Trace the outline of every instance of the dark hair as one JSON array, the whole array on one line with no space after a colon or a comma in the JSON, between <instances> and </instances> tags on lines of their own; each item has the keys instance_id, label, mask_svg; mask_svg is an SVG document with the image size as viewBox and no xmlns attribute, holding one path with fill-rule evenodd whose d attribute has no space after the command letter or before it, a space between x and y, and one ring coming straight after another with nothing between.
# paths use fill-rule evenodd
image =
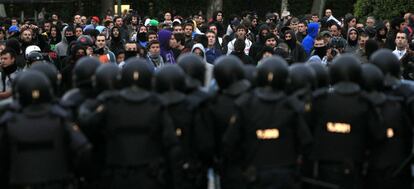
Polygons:
<instances>
[{"instance_id":1,"label":"dark hair","mask_svg":"<svg viewBox=\"0 0 414 189\"><path fill-rule=\"evenodd\" d=\"M150 47L155 44L159 44L161 43L157 40L156 40L149 42L147 45L147 49L149 52Z\"/></svg>"},{"instance_id":2,"label":"dark hair","mask_svg":"<svg viewBox=\"0 0 414 189\"><path fill-rule=\"evenodd\" d=\"M241 39L237 39L234 44L234 51L237 52L243 52L245 48L245 41Z\"/></svg>"},{"instance_id":3,"label":"dark hair","mask_svg":"<svg viewBox=\"0 0 414 189\"><path fill-rule=\"evenodd\" d=\"M9 47L7 47L0 53L1 57L2 55L11 54L9 55L13 58L16 58L17 55L15 50Z\"/></svg>"},{"instance_id":4,"label":"dark hair","mask_svg":"<svg viewBox=\"0 0 414 189\"><path fill-rule=\"evenodd\" d=\"M185 44L185 35L182 33L174 33L174 35L173 33L174 37L178 43L184 46Z\"/></svg>"},{"instance_id":5,"label":"dark hair","mask_svg":"<svg viewBox=\"0 0 414 189\"><path fill-rule=\"evenodd\" d=\"M194 26L192 22L188 22L184 24L184 28L187 26L191 26L194 30Z\"/></svg>"},{"instance_id":6,"label":"dark hair","mask_svg":"<svg viewBox=\"0 0 414 189\"><path fill-rule=\"evenodd\" d=\"M248 31L247 27L242 24L241 24L236 27L236 31L239 31L237 30L241 29L245 30L246 34Z\"/></svg>"}]
</instances>

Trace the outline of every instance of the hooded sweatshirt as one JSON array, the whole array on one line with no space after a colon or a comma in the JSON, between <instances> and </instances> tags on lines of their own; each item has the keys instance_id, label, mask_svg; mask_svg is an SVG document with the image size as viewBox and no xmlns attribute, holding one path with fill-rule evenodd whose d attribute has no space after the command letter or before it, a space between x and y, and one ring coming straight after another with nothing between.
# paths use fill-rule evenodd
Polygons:
<instances>
[{"instance_id":1,"label":"hooded sweatshirt","mask_svg":"<svg viewBox=\"0 0 414 189\"><path fill-rule=\"evenodd\" d=\"M57 54L57 55L59 58L63 58L67 56L68 56L68 51L67 53L69 43L68 40L65 35L65 32L67 28L66 26L62 31L62 40L56 45L56 49L55 50ZM74 40L76 40L76 38L75 35L73 35L75 38Z\"/></svg>"},{"instance_id":2,"label":"hooded sweatshirt","mask_svg":"<svg viewBox=\"0 0 414 189\"><path fill-rule=\"evenodd\" d=\"M292 30L288 30L285 32L290 34L292 38L289 40L285 40L285 42L288 46L288 54L289 58L288 63L303 62L305 61L308 56L307 55L300 43L298 42L294 31ZM313 43L312 46L313 48Z\"/></svg>"},{"instance_id":3,"label":"hooded sweatshirt","mask_svg":"<svg viewBox=\"0 0 414 189\"><path fill-rule=\"evenodd\" d=\"M158 34L158 39L160 43L161 56L163 57L164 61L164 63L169 64L176 64L175 57L174 59L174 54L172 50L169 45L169 40L171 39L172 33L171 31L167 30L160 30Z\"/></svg>"},{"instance_id":4,"label":"hooded sweatshirt","mask_svg":"<svg viewBox=\"0 0 414 189\"><path fill-rule=\"evenodd\" d=\"M358 47L358 35L359 37L358 31L354 28L352 27L348 29L347 36L347 44L345 48L345 52L349 53L353 53L357 51L356 50L360 47ZM353 31L357 32L357 36L356 40L352 41L350 38L350 32Z\"/></svg>"},{"instance_id":5,"label":"hooded sweatshirt","mask_svg":"<svg viewBox=\"0 0 414 189\"><path fill-rule=\"evenodd\" d=\"M270 31L269 27L265 24L264 24L259 27L258 36L258 38L256 42L252 45L249 51L249 55L252 59L253 58L256 62L261 59L260 58L259 54L262 50L265 45L265 40L266 42L265 36L262 35L262 31L265 30L267 30L269 34L270 32Z\"/></svg>"},{"instance_id":6,"label":"hooded sweatshirt","mask_svg":"<svg viewBox=\"0 0 414 189\"><path fill-rule=\"evenodd\" d=\"M318 23L311 23L308 25L307 36L303 39L302 44L302 45L307 55L308 56L309 56L313 47L315 38L316 38L318 34L318 30L319 26Z\"/></svg>"},{"instance_id":7,"label":"hooded sweatshirt","mask_svg":"<svg viewBox=\"0 0 414 189\"><path fill-rule=\"evenodd\" d=\"M203 55L202 57L205 64L206 69L205 78L204 88L207 90L209 87L213 78L213 68L214 66L206 61L206 53L205 49L202 44L198 43L197 43L195 44L194 44L191 50L191 51L193 54L196 49L200 49L203 53Z\"/></svg>"}]
</instances>

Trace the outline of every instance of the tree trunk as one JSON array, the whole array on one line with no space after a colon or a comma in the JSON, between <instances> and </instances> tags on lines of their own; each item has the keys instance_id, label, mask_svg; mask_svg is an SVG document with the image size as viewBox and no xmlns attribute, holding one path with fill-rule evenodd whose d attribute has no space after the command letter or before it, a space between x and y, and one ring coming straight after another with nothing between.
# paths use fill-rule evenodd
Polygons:
<instances>
[{"instance_id":1,"label":"tree trunk","mask_svg":"<svg viewBox=\"0 0 414 189\"><path fill-rule=\"evenodd\" d=\"M212 14L216 11L222 10L223 6L223 0L209 0L209 2L207 8L207 19L209 19L214 15Z\"/></svg>"},{"instance_id":2,"label":"tree trunk","mask_svg":"<svg viewBox=\"0 0 414 189\"><path fill-rule=\"evenodd\" d=\"M317 13L318 14L320 18L324 15L321 14L323 14L323 10L325 6L326 0L313 0L313 2L311 11L312 15L313 13Z\"/></svg>"},{"instance_id":3,"label":"tree trunk","mask_svg":"<svg viewBox=\"0 0 414 189\"><path fill-rule=\"evenodd\" d=\"M284 11L288 11L288 0L282 0L281 7L281 15Z\"/></svg>"},{"instance_id":4,"label":"tree trunk","mask_svg":"<svg viewBox=\"0 0 414 189\"><path fill-rule=\"evenodd\" d=\"M101 0L101 4L102 6L101 10L101 14L103 17L106 13L108 9L111 10L113 10L114 5L114 0ZM113 12L115 11L111 11Z\"/></svg>"}]
</instances>

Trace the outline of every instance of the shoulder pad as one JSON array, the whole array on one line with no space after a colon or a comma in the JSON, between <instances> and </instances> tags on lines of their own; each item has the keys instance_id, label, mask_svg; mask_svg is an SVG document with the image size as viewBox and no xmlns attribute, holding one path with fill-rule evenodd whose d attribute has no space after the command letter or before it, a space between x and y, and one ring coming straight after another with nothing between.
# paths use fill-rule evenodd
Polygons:
<instances>
[{"instance_id":1,"label":"shoulder pad","mask_svg":"<svg viewBox=\"0 0 414 189\"><path fill-rule=\"evenodd\" d=\"M119 92L114 90L109 90L111 91L105 91L98 95L96 99L97 99L97 100L102 102L110 99L115 98L119 96Z\"/></svg>"},{"instance_id":2,"label":"shoulder pad","mask_svg":"<svg viewBox=\"0 0 414 189\"><path fill-rule=\"evenodd\" d=\"M312 94L312 97L315 98L319 98L325 96L329 93L329 88L318 88L320 89L316 89Z\"/></svg>"},{"instance_id":3,"label":"shoulder pad","mask_svg":"<svg viewBox=\"0 0 414 189\"><path fill-rule=\"evenodd\" d=\"M119 92L119 96L124 99L130 101L135 102L139 102L147 99L153 95L151 92L143 89L137 88L127 88L125 89L124 89Z\"/></svg>"},{"instance_id":4,"label":"shoulder pad","mask_svg":"<svg viewBox=\"0 0 414 189\"><path fill-rule=\"evenodd\" d=\"M188 94L187 98L190 104L190 109L193 109L210 100L212 97L209 93L199 90L197 90L192 93Z\"/></svg>"},{"instance_id":5,"label":"shoulder pad","mask_svg":"<svg viewBox=\"0 0 414 189\"><path fill-rule=\"evenodd\" d=\"M65 93L65 95L61 98L60 103L63 107L73 107L79 105L85 98L83 94L82 94L78 88L74 88L76 89L69 90L69 91Z\"/></svg>"},{"instance_id":6,"label":"shoulder pad","mask_svg":"<svg viewBox=\"0 0 414 189\"><path fill-rule=\"evenodd\" d=\"M235 102L236 106L242 107L240 106L242 106L248 102L249 102L253 95L250 93L246 93L248 92L244 93L237 98L236 98L234 102Z\"/></svg>"},{"instance_id":7,"label":"shoulder pad","mask_svg":"<svg viewBox=\"0 0 414 189\"><path fill-rule=\"evenodd\" d=\"M184 101L185 99L186 101L186 95L180 92L179 92L173 91L175 92L168 92L161 94L156 95L159 97L161 101L164 106L167 106L179 103Z\"/></svg>"},{"instance_id":8,"label":"shoulder pad","mask_svg":"<svg viewBox=\"0 0 414 189\"><path fill-rule=\"evenodd\" d=\"M287 105L295 111L295 112L300 113L304 113L305 111L305 103L297 98L296 96L291 96L286 99L286 101Z\"/></svg>"},{"instance_id":9,"label":"shoulder pad","mask_svg":"<svg viewBox=\"0 0 414 189\"><path fill-rule=\"evenodd\" d=\"M386 95L387 100L402 102L404 102L404 98L400 96L392 95ZM412 98L407 99L407 103L409 104L410 103L410 99L413 99L414 101L414 96L410 97Z\"/></svg>"},{"instance_id":10,"label":"shoulder pad","mask_svg":"<svg viewBox=\"0 0 414 189\"><path fill-rule=\"evenodd\" d=\"M63 108L63 107L58 104L53 104L55 105L52 105L50 110L51 114L58 116L62 118L68 118L70 117L70 113Z\"/></svg>"},{"instance_id":11,"label":"shoulder pad","mask_svg":"<svg viewBox=\"0 0 414 189\"><path fill-rule=\"evenodd\" d=\"M3 116L0 117L0 125L1 125L9 121L15 117L15 113L10 111L8 111L4 113Z\"/></svg>"},{"instance_id":12,"label":"shoulder pad","mask_svg":"<svg viewBox=\"0 0 414 189\"><path fill-rule=\"evenodd\" d=\"M387 96L385 94L376 92L374 93L368 93L364 91L365 92L361 92L361 97L365 100L366 100L372 104L372 105L377 106L381 105L382 104L387 100Z\"/></svg>"}]
</instances>

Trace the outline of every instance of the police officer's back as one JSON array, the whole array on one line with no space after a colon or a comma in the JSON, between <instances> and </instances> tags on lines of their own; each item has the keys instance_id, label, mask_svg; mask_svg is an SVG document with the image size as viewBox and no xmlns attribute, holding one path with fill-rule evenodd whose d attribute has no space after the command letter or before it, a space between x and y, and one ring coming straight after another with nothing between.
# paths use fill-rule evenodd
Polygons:
<instances>
[{"instance_id":1,"label":"police officer's back","mask_svg":"<svg viewBox=\"0 0 414 189\"><path fill-rule=\"evenodd\" d=\"M86 158L91 147L88 141L79 130L78 126L74 125L70 125L67 121L67 113L52 102L53 95L50 83L46 77L41 72L30 70L25 72L20 76L17 85L15 94L20 105L20 110L5 113L1 119L0 143L1 149L1 172L2 188L68 188L73 186L75 168Z\"/></svg>"},{"instance_id":2,"label":"police officer's back","mask_svg":"<svg viewBox=\"0 0 414 189\"><path fill-rule=\"evenodd\" d=\"M383 93L384 87L384 76L379 68L372 64L366 64L362 65L363 73L364 71L362 86L366 91L369 98L375 106L381 117L382 122L385 128L386 140L372 147L369 154L366 188L411 188L410 179L410 166L404 163L411 153L412 145L412 134L409 119L406 111L405 111L403 98Z\"/></svg>"},{"instance_id":3,"label":"police officer's back","mask_svg":"<svg viewBox=\"0 0 414 189\"><path fill-rule=\"evenodd\" d=\"M258 68L257 80L257 87L251 94L240 98L236 101L240 109L239 113L232 118L231 123L223 139L225 144L227 157L232 161L240 162L244 173L244 180L249 187L254 188L298 188L299 186L297 169L299 156L305 147L309 147L311 140L311 134L300 111L302 107L297 107L296 99L291 98L284 93L286 83L289 76L289 71L287 63L279 57L267 58Z\"/></svg>"},{"instance_id":4,"label":"police officer's back","mask_svg":"<svg viewBox=\"0 0 414 189\"><path fill-rule=\"evenodd\" d=\"M401 63L396 56L392 56L393 54L391 50L385 49L380 49L373 54L370 59L370 62L380 68L384 75L384 93L394 96L402 97L406 105L407 111L413 122L414 114L414 86L401 80Z\"/></svg>"},{"instance_id":5,"label":"police officer's back","mask_svg":"<svg viewBox=\"0 0 414 189\"><path fill-rule=\"evenodd\" d=\"M155 89L166 108L173 122L175 129L175 133L179 140L180 147L180 151L176 159L172 162L175 165L172 170L174 174L173 180L176 188L205 188L207 183L206 176L207 169L205 167L202 163L200 155L198 152L196 142L195 127L197 120L198 109L196 104L188 96L184 94L185 88L185 74L179 66L173 65L166 66L158 70L155 74Z\"/></svg>"},{"instance_id":6,"label":"police officer's back","mask_svg":"<svg viewBox=\"0 0 414 189\"><path fill-rule=\"evenodd\" d=\"M330 68L330 72L332 87L328 92L319 95L314 98L310 127L313 132L314 140L312 151L309 158L314 161L314 178L345 188L357 188L361 186L361 170L362 164L365 158L365 153L369 146L382 139L385 135L379 121L378 116L370 102L364 97L358 84L361 80L361 69L359 61L350 55L341 55L334 60Z\"/></svg>"},{"instance_id":7,"label":"police officer's back","mask_svg":"<svg viewBox=\"0 0 414 189\"><path fill-rule=\"evenodd\" d=\"M237 108L235 102L235 100L244 94L249 90L250 86L249 82L244 79L244 72L242 63L236 56L224 56L217 59L214 69L214 77L218 85L219 89L211 101L211 105L209 107L209 119L206 120L207 126L206 136L210 135L210 138L214 138L211 144L213 146L215 159L218 160L218 166L222 175L222 188L244 187L241 182L238 182L241 178L240 172L237 167L232 167L232 165L222 158L222 138L225 131L230 126Z\"/></svg>"},{"instance_id":8,"label":"police officer's back","mask_svg":"<svg viewBox=\"0 0 414 189\"><path fill-rule=\"evenodd\" d=\"M133 187L148 188L164 188L166 183L166 165L168 158L172 156L173 152L176 148L177 141L171 119L159 98L150 91L151 87L152 74L145 63L145 60L134 58L127 61L122 71L122 79L123 89L118 94L105 96L97 96L100 103L95 110L92 117L87 125L93 132L101 135L105 142L96 147L104 150L103 158L104 168L101 175L102 188L129 188Z\"/></svg>"},{"instance_id":9,"label":"police officer's back","mask_svg":"<svg viewBox=\"0 0 414 189\"><path fill-rule=\"evenodd\" d=\"M75 83L75 88L72 89L66 92L61 99L60 105L69 111L70 111L73 121L77 121L78 108L85 100L91 98L95 98L97 94L93 87L92 83L92 79L94 75L96 70L100 64L99 60L95 58L89 57L82 57L76 64L73 70L72 78Z\"/></svg>"}]
</instances>

